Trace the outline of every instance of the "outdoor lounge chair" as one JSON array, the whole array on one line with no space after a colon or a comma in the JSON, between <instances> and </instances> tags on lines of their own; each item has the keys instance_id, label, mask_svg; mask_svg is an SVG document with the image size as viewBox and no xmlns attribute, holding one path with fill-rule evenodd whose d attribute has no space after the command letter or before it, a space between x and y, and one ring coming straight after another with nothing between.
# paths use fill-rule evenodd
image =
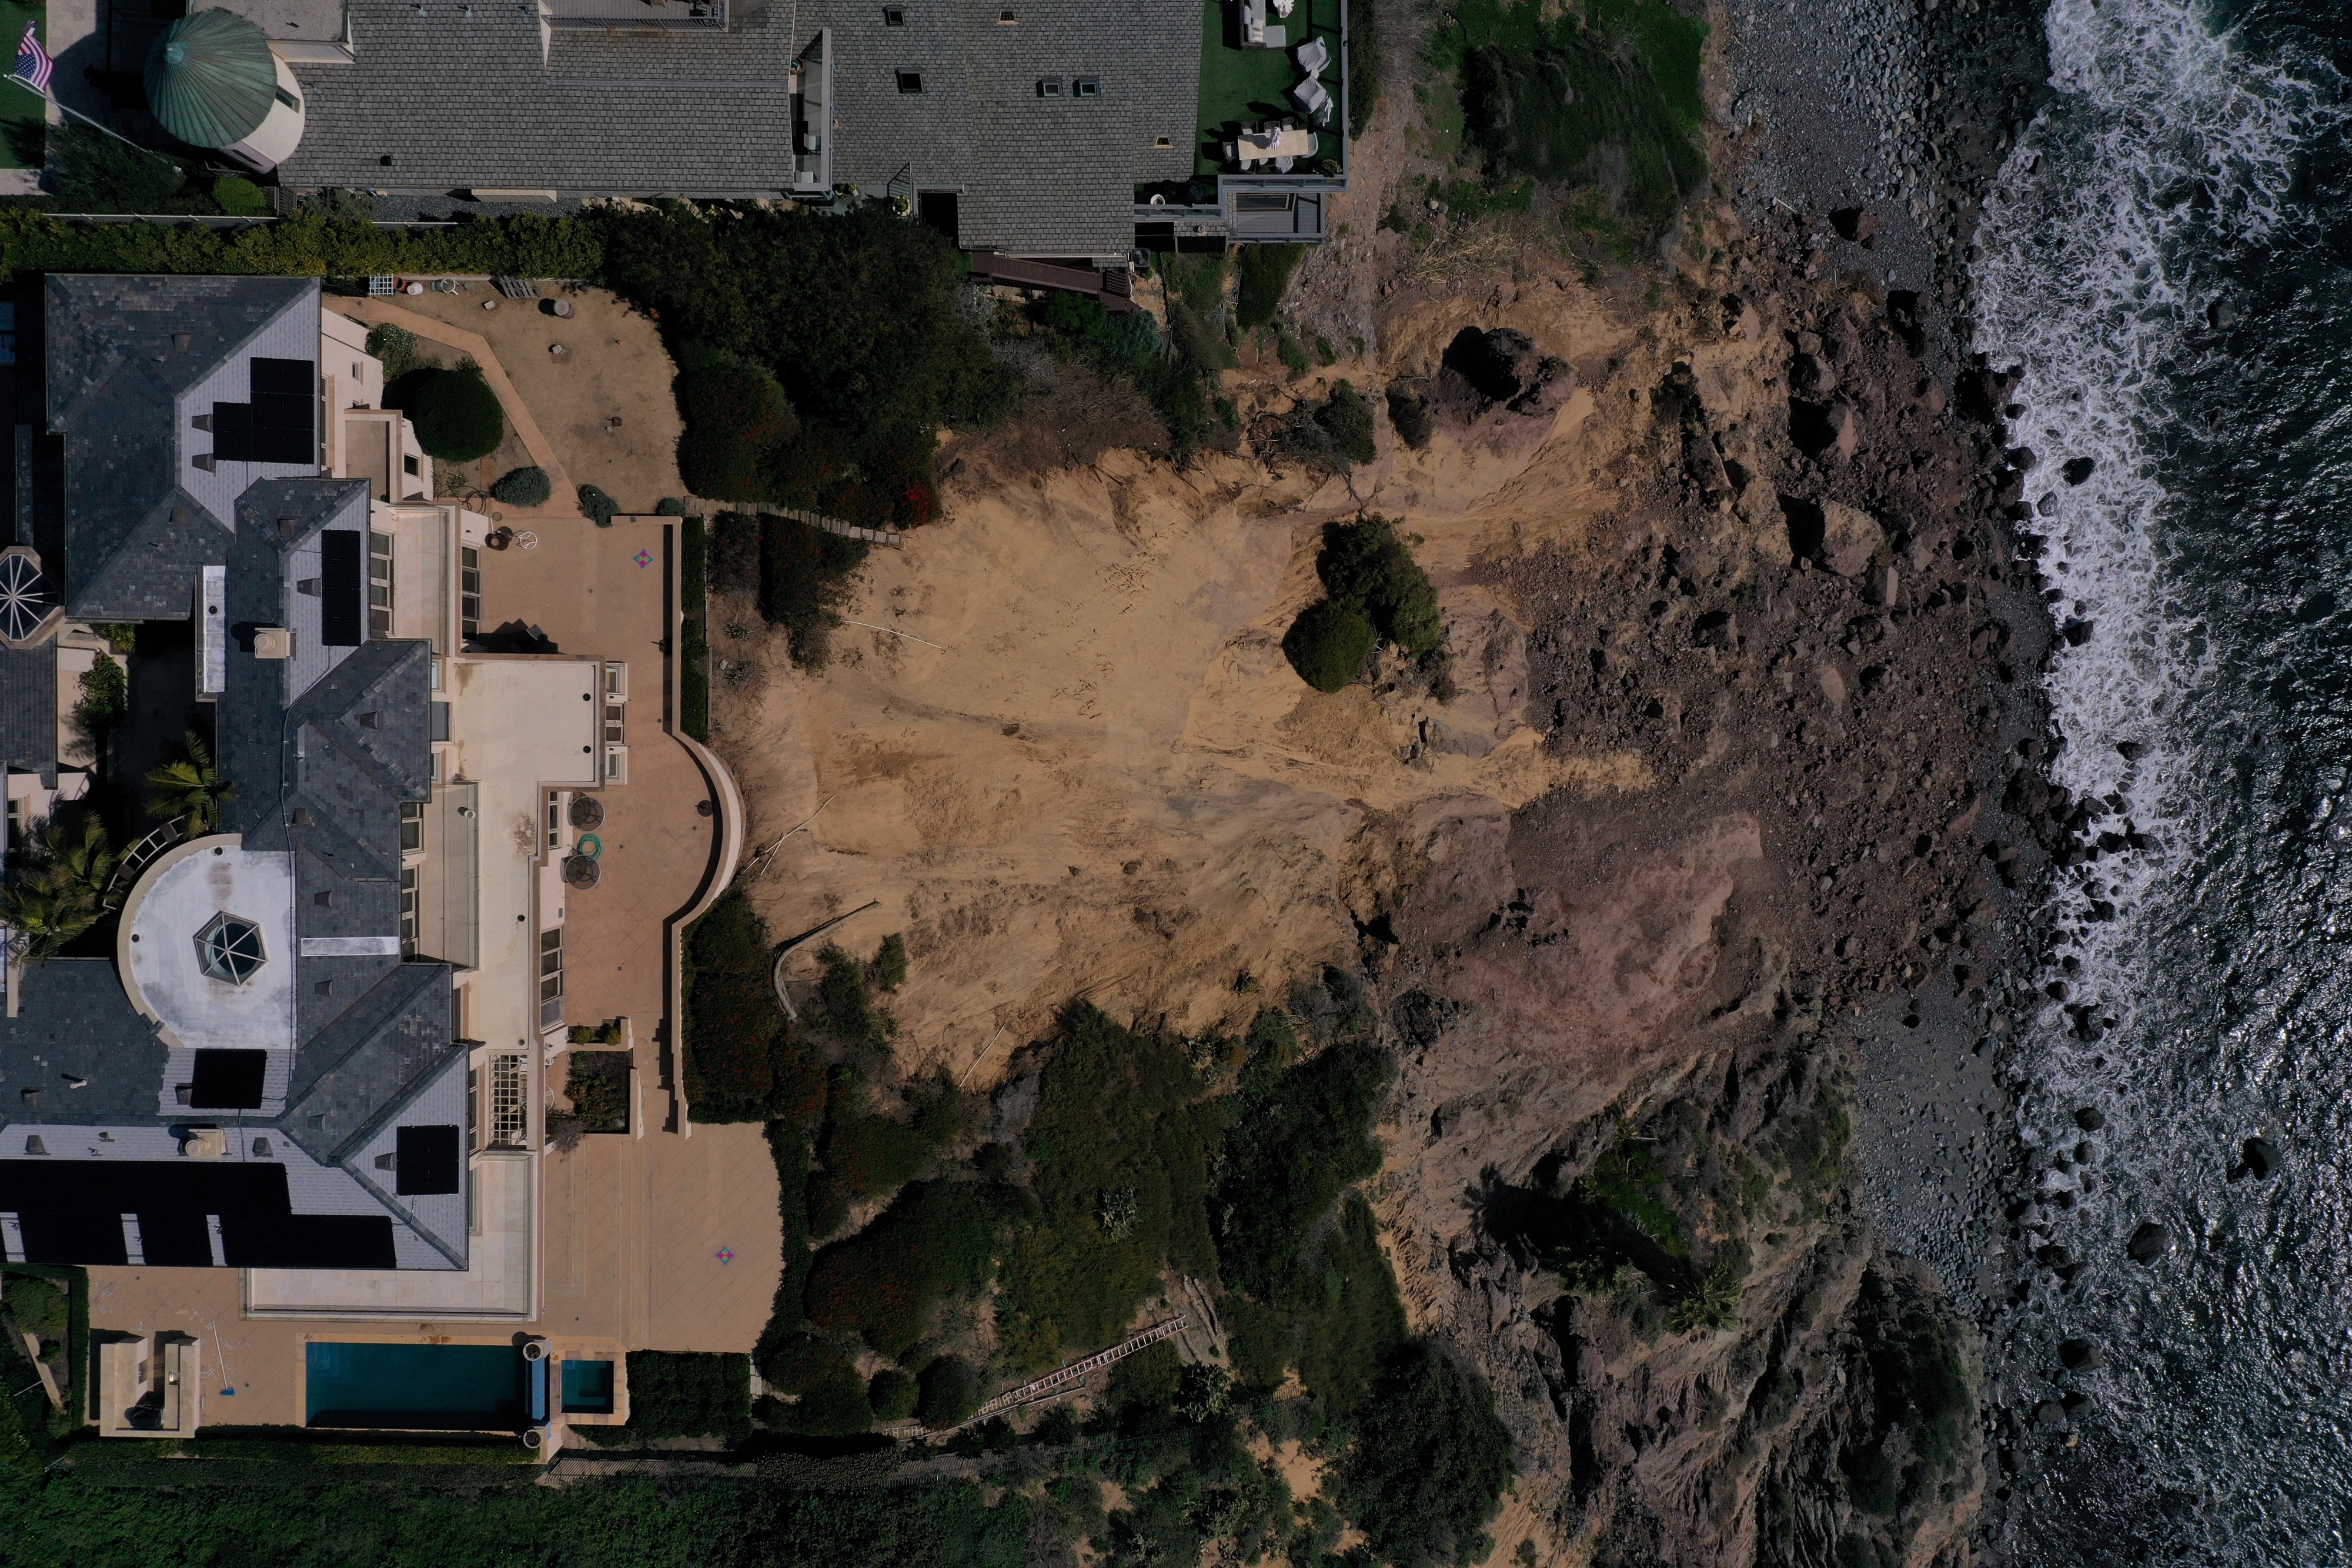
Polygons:
<instances>
[{"instance_id":1,"label":"outdoor lounge chair","mask_svg":"<svg viewBox=\"0 0 2352 1568\"><path fill-rule=\"evenodd\" d=\"M1323 123L1328 116L1331 99L1328 91L1318 79L1311 77L1289 89L1289 96L1304 110L1315 118L1318 123Z\"/></svg>"},{"instance_id":2,"label":"outdoor lounge chair","mask_svg":"<svg viewBox=\"0 0 2352 1568\"><path fill-rule=\"evenodd\" d=\"M1295 55L1296 64L1312 78L1318 78L1320 70L1330 63L1329 48L1324 39L1318 37L1311 40L1298 47Z\"/></svg>"}]
</instances>

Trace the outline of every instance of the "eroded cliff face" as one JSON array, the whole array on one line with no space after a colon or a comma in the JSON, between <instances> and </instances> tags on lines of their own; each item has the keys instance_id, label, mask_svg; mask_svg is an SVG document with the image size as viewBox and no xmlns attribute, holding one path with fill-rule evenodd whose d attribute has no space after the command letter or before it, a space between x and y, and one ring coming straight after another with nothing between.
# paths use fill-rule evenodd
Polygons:
<instances>
[{"instance_id":1,"label":"eroded cliff face","mask_svg":"<svg viewBox=\"0 0 2352 1568\"><path fill-rule=\"evenodd\" d=\"M896 999L901 1058L984 1086L1073 995L1171 1033L1238 1032L1261 1002L1335 966L1371 984L1402 1060L1376 1199L1412 1315L1486 1372L1519 1444L1520 1480L1495 1530L1504 1561L1763 1564L1961 1563L1981 1478L1972 1331L1854 1218L1845 1187L1853 1086L1834 1019L1983 972L1992 891L2015 862L1979 841L1980 764L2041 617L2014 584L2000 513L2023 482L1920 364L1914 302L1831 277L1799 233L1743 241L1675 280L1657 308L1627 309L1535 256L1498 287L1402 289L1381 308L1386 371L1430 425L1418 447L1383 423L1376 462L1339 475L1243 455L1183 469L1116 451L1082 468L1012 472L971 445L942 524L876 558L829 672L796 673L745 607L718 607L719 653L750 675L719 695L719 740L748 786L756 844L787 832L751 892L779 936L877 899L849 946L905 931L915 976ZM1368 510L1395 518L1437 585L1448 631L1440 669L1396 662L1336 695L1307 689L1282 656L1283 631L1319 594L1313 561L1324 523ZM1316 392L1322 376L1240 378L1244 424Z\"/></svg>"}]
</instances>

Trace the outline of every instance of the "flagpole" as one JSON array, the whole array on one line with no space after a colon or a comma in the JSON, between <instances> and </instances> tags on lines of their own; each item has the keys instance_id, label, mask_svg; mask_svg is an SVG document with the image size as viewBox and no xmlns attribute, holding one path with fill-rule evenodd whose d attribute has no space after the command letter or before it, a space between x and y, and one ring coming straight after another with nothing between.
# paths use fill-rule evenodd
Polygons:
<instances>
[{"instance_id":1,"label":"flagpole","mask_svg":"<svg viewBox=\"0 0 2352 1568\"><path fill-rule=\"evenodd\" d=\"M155 157L177 170L181 166L165 155L140 145L86 115L65 105L56 98L35 88L22 78L10 73L5 79L33 92L45 102L55 106L64 113L82 120L96 130L145 154Z\"/></svg>"}]
</instances>

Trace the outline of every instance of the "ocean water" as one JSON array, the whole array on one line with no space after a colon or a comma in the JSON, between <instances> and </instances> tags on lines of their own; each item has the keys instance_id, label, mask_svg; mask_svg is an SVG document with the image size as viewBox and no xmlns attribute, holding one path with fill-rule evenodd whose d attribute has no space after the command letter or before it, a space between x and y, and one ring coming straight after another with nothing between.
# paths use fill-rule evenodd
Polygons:
<instances>
[{"instance_id":1,"label":"ocean water","mask_svg":"<svg viewBox=\"0 0 2352 1568\"><path fill-rule=\"evenodd\" d=\"M2042 1433L2001 1527L2003 1555L2022 1564L2323 1564L2352 1562L2352 4L2338 0L2231 10L2155 0L2053 0L2046 21L2055 96L2006 163L1979 240L1976 346L2026 371L2011 440L2039 454L2032 485L2059 617L2093 627L2047 675L2063 785L2116 803L2105 829L2133 823L2155 844L2065 874L2051 906L2061 933L2040 975L2093 1009L2087 1031L2052 1000L2019 1036L2020 1136L2037 1155L2042 1220L2085 1266L2065 1290L2044 1270L2011 1321L2014 1348L1994 1354L1996 1396L2020 1413L2069 1390L2086 1396L2068 1420L2077 1446ZM2279 1145L2285 1166L2270 1180L2228 1179L2242 1140L2258 1134ZM2126 1240L2149 1221L2169 1228L2170 1250L2151 1266L2129 1260ZM2105 1365L2077 1375L2059 1371L2058 1340L2095 1341ZM2087 457L2095 466L2074 485L2061 465ZM2084 1107L2106 1119L2095 1134L2076 1124Z\"/></svg>"}]
</instances>

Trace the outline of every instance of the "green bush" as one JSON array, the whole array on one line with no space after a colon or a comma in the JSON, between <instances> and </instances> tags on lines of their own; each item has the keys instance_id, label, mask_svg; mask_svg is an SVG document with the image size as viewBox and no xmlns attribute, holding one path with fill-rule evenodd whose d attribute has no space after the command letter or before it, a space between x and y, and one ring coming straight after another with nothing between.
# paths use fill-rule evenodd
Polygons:
<instances>
[{"instance_id":1,"label":"green bush","mask_svg":"<svg viewBox=\"0 0 2352 1568\"><path fill-rule=\"evenodd\" d=\"M982 1404L979 1371L971 1363L955 1355L941 1355L931 1360L919 1374L917 1413L925 1425L936 1430L959 1425L971 1417Z\"/></svg>"},{"instance_id":2,"label":"green bush","mask_svg":"<svg viewBox=\"0 0 2352 1568\"><path fill-rule=\"evenodd\" d=\"M680 727L693 739L707 743L709 739L709 649L708 629L708 572L709 532L703 517L682 515L679 534L680 559L681 653L679 714Z\"/></svg>"},{"instance_id":3,"label":"green bush","mask_svg":"<svg viewBox=\"0 0 2352 1568\"><path fill-rule=\"evenodd\" d=\"M1379 1172L1381 1151L1370 1134L1378 1099L1394 1070L1388 1053L1366 1045L1332 1046L1297 1067L1263 1075L1255 1068L1244 1075L1227 1134L1215 1207L1223 1216L1216 1239L1229 1281L1260 1296L1329 1213L1345 1187Z\"/></svg>"},{"instance_id":4,"label":"green bush","mask_svg":"<svg viewBox=\"0 0 2352 1568\"><path fill-rule=\"evenodd\" d=\"M269 209L268 199L265 191L252 181L231 175L219 177L213 183L212 196L224 214L232 216L257 216L266 214Z\"/></svg>"},{"instance_id":5,"label":"green bush","mask_svg":"<svg viewBox=\"0 0 2352 1568\"><path fill-rule=\"evenodd\" d=\"M1295 1253L1255 1269L1262 1297L1229 1293L1221 1310L1229 1329L1235 1380L1250 1390L1269 1391L1280 1385L1286 1369L1296 1369L1307 1390L1339 1413L1355 1409L1388 1356L1407 1337L1403 1310L1369 1207L1360 1193L1349 1193L1341 1200L1336 1223L1318 1229Z\"/></svg>"},{"instance_id":6,"label":"green bush","mask_svg":"<svg viewBox=\"0 0 2352 1568\"><path fill-rule=\"evenodd\" d=\"M1327 524L1317 572L1333 601L1356 608L1368 617L1381 636L1414 659L1425 658L1436 650L1444 629L1434 590L1389 519L1369 515L1354 524Z\"/></svg>"},{"instance_id":7,"label":"green bush","mask_svg":"<svg viewBox=\"0 0 2352 1568\"><path fill-rule=\"evenodd\" d=\"M172 214L184 209L185 172L175 161L124 142L90 126L70 121L48 132L50 172L59 208L70 213L102 214Z\"/></svg>"},{"instance_id":8,"label":"green bush","mask_svg":"<svg viewBox=\"0 0 2352 1568\"><path fill-rule=\"evenodd\" d=\"M626 1356L630 1413L627 1430L641 1440L713 1436L738 1444L750 1437L750 1356L739 1354L632 1351Z\"/></svg>"},{"instance_id":9,"label":"green bush","mask_svg":"<svg viewBox=\"0 0 2352 1568\"><path fill-rule=\"evenodd\" d=\"M490 488L492 498L508 505L529 507L544 505L551 497L551 482L545 469L536 466L523 466L509 471L494 482Z\"/></svg>"},{"instance_id":10,"label":"green bush","mask_svg":"<svg viewBox=\"0 0 2352 1568\"><path fill-rule=\"evenodd\" d=\"M373 327L366 336L366 352L380 361L383 379L387 383L398 381L420 366L416 337L407 329L394 325L385 324Z\"/></svg>"},{"instance_id":11,"label":"green bush","mask_svg":"<svg viewBox=\"0 0 2352 1568\"><path fill-rule=\"evenodd\" d=\"M1239 247L1238 282L1234 322L1243 332L1249 332L1272 323L1295 271L1305 257L1307 247L1302 245L1249 245Z\"/></svg>"},{"instance_id":12,"label":"green bush","mask_svg":"<svg viewBox=\"0 0 2352 1568\"><path fill-rule=\"evenodd\" d=\"M877 981L887 990L895 991L905 984L908 974L908 955L903 933L893 933L883 938L874 966Z\"/></svg>"},{"instance_id":13,"label":"green bush","mask_svg":"<svg viewBox=\"0 0 2352 1568\"><path fill-rule=\"evenodd\" d=\"M569 1056L565 1092L571 1099L586 1132L621 1132L628 1130L631 1104L631 1053L618 1051L572 1051Z\"/></svg>"},{"instance_id":14,"label":"green bush","mask_svg":"<svg viewBox=\"0 0 2352 1568\"><path fill-rule=\"evenodd\" d=\"M249 276L360 277L374 274L500 274L533 277L588 278L596 276L604 258L604 221L530 215L472 219L443 230L382 229L362 218L305 212L276 223L221 230L152 224L75 225L26 207L0 208L0 254L10 272L89 272ZM89 141L121 147L99 132L89 131ZM68 126L56 134L70 136L79 129Z\"/></svg>"},{"instance_id":15,"label":"green bush","mask_svg":"<svg viewBox=\"0 0 2352 1568\"><path fill-rule=\"evenodd\" d=\"M1319 691L1335 694L1349 684L1362 668L1378 641L1371 621L1351 607L1328 599L1312 604L1296 620L1283 640L1283 651L1300 677Z\"/></svg>"},{"instance_id":16,"label":"green bush","mask_svg":"<svg viewBox=\"0 0 2352 1568\"><path fill-rule=\"evenodd\" d=\"M912 1180L920 1171L930 1148L917 1130L885 1118L859 1112L845 1113L838 1107L824 1131L822 1148L827 1172L853 1197L887 1191Z\"/></svg>"},{"instance_id":17,"label":"green bush","mask_svg":"<svg viewBox=\"0 0 2352 1568\"><path fill-rule=\"evenodd\" d=\"M945 1298L970 1295L984 1288L992 1270L999 1210L995 1197L976 1183L941 1182L908 1186L886 1210L862 1230L817 1252L810 1271L805 1301L809 1321L823 1334L858 1334L880 1354L898 1360L915 1346L933 1304Z\"/></svg>"},{"instance_id":18,"label":"green bush","mask_svg":"<svg viewBox=\"0 0 2352 1568\"><path fill-rule=\"evenodd\" d=\"M779 1116L803 1123L822 1110L825 1090L822 1060L789 1029L772 988L771 953L766 933L740 891L727 894L688 929L684 945L684 1077L689 1113L698 1123L758 1122Z\"/></svg>"},{"instance_id":19,"label":"green bush","mask_svg":"<svg viewBox=\"0 0 2352 1568\"><path fill-rule=\"evenodd\" d=\"M757 594L761 590L762 520L758 514L724 512L713 518L710 525L709 588L718 592Z\"/></svg>"},{"instance_id":20,"label":"green bush","mask_svg":"<svg viewBox=\"0 0 2352 1568\"><path fill-rule=\"evenodd\" d=\"M873 1005L864 965L839 947L829 946L820 956L824 969L811 999L810 1013L813 1023L845 1045L872 1051L884 1047L894 1027L887 1015Z\"/></svg>"},{"instance_id":21,"label":"green bush","mask_svg":"<svg viewBox=\"0 0 2352 1568\"><path fill-rule=\"evenodd\" d=\"M1175 1048L1120 1028L1099 1010L1081 1004L1065 1011L1062 1035L1043 1067L1037 1108L1022 1142L1034 1170L1032 1186L1041 1213L1016 1235L1006 1258L999 1302L999 1355L1013 1367L1034 1370L1118 1341L1167 1267L1203 1279L1214 1275L1216 1257L1205 1210L1207 1141L1217 1132L1221 1106L1196 1103L1200 1081ZM1133 1195L1132 1219L1115 1236L1104 1222L1106 1194Z\"/></svg>"},{"instance_id":22,"label":"green bush","mask_svg":"<svg viewBox=\"0 0 2352 1568\"><path fill-rule=\"evenodd\" d=\"M919 1385L916 1378L898 1367L887 1367L875 1374L868 1385L867 1396L874 1418L881 1423L903 1420L913 1416L918 1405Z\"/></svg>"},{"instance_id":23,"label":"green bush","mask_svg":"<svg viewBox=\"0 0 2352 1568\"><path fill-rule=\"evenodd\" d=\"M786 1342L770 1354L761 1369L762 1377L777 1392L797 1396L772 1423L791 1432L818 1436L845 1436L866 1430L874 1422L866 1384L847 1353L832 1343L803 1336Z\"/></svg>"},{"instance_id":24,"label":"green bush","mask_svg":"<svg viewBox=\"0 0 2352 1568\"><path fill-rule=\"evenodd\" d=\"M1374 415L1370 404L1350 383L1343 380L1334 382L1325 402L1317 409L1314 417L1339 452L1354 464L1367 464L1376 456Z\"/></svg>"},{"instance_id":25,"label":"green bush","mask_svg":"<svg viewBox=\"0 0 2352 1568\"><path fill-rule=\"evenodd\" d=\"M593 484L583 484L577 487L577 498L582 514L591 518L600 527L609 527L614 517L620 510L619 503L605 491Z\"/></svg>"},{"instance_id":26,"label":"green bush","mask_svg":"<svg viewBox=\"0 0 2352 1568\"><path fill-rule=\"evenodd\" d=\"M840 623L838 607L850 600L868 548L867 543L781 517L761 517L760 592L762 616L786 632L793 663L804 670L822 670L828 661L830 631Z\"/></svg>"},{"instance_id":27,"label":"green bush","mask_svg":"<svg viewBox=\"0 0 2352 1568\"><path fill-rule=\"evenodd\" d=\"M1466 1562L1485 1526L1497 1512L1501 1492L1513 1472L1510 1435L1495 1414L1492 1393L1434 1345L1423 1341L1402 1351L1357 1412L1355 1441L1337 1468L1335 1495L1343 1511L1361 1528L1381 1557L1399 1564L1433 1558Z\"/></svg>"},{"instance_id":28,"label":"green bush","mask_svg":"<svg viewBox=\"0 0 2352 1568\"><path fill-rule=\"evenodd\" d=\"M469 462L494 453L504 443L506 428L502 407L478 366L422 371L414 389L406 393L404 409L415 426L420 446L434 458L455 462Z\"/></svg>"},{"instance_id":29,"label":"green bush","mask_svg":"<svg viewBox=\"0 0 2352 1568\"><path fill-rule=\"evenodd\" d=\"M725 500L758 500L771 497L776 486L771 473L777 447L799 435L800 423L776 378L761 367L724 352L700 349L679 353L682 367L675 390L685 427L678 447L679 472L693 495Z\"/></svg>"}]
</instances>

